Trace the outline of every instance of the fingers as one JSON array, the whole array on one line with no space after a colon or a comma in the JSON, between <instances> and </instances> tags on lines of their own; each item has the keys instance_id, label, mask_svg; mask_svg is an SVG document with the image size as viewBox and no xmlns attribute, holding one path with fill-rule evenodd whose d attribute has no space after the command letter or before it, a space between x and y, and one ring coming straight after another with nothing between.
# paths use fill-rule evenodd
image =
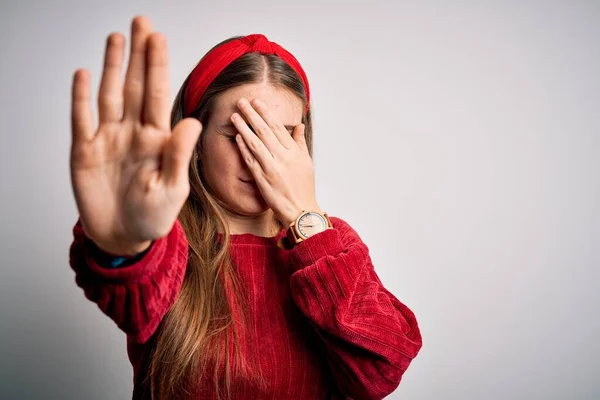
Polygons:
<instances>
[{"instance_id":1,"label":"fingers","mask_svg":"<svg viewBox=\"0 0 600 400\"><path fill-rule=\"evenodd\" d=\"M162 166L162 179L164 179L166 185L175 186L179 184L184 180L188 180L188 171L191 157L202 130L202 125L196 118L185 118L176 125L163 153Z\"/></svg>"},{"instance_id":2,"label":"fingers","mask_svg":"<svg viewBox=\"0 0 600 400\"><path fill-rule=\"evenodd\" d=\"M284 126L268 109L263 101L255 99L252 104L257 113L266 123L268 127L279 141L286 149L290 149L294 148L294 142L289 133Z\"/></svg>"},{"instance_id":3,"label":"fingers","mask_svg":"<svg viewBox=\"0 0 600 400\"><path fill-rule=\"evenodd\" d=\"M125 38L119 33L114 33L108 37L106 45L103 74L101 80L98 97L99 122L102 123L120 121L122 116L123 98L123 94L121 80L121 74L124 55L124 50Z\"/></svg>"},{"instance_id":4,"label":"fingers","mask_svg":"<svg viewBox=\"0 0 600 400\"><path fill-rule=\"evenodd\" d=\"M236 141L240 150L241 155L244 161L250 170L253 176L257 182L263 179L262 169L260 163L257 161L255 156L246 143L240 133L236 137Z\"/></svg>"},{"instance_id":5,"label":"fingers","mask_svg":"<svg viewBox=\"0 0 600 400\"><path fill-rule=\"evenodd\" d=\"M79 69L74 73L72 88L72 107L71 114L72 136L72 141L73 145L93 139L94 135L93 122L93 116L91 107L90 80L89 72L84 69Z\"/></svg>"},{"instance_id":6,"label":"fingers","mask_svg":"<svg viewBox=\"0 0 600 400\"><path fill-rule=\"evenodd\" d=\"M144 122L152 124L162 130L169 130L170 126L170 111L169 98L170 94L167 46L166 38L161 33L153 33L148 40L148 55L147 59L148 65L144 98Z\"/></svg>"},{"instance_id":7,"label":"fingers","mask_svg":"<svg viewBox=\"0 0 600 400\"><path fill-rule=\"evenodd\" d=\"M282 145L279 140L265 120L258 113L255 109L259 103L255 99L252 106L247 99L243 98L237 102L237 105L244 114L253 128L259 138L264 144L264 145L273 156L279 156ZM279 127L275 124L273 124L273 128L277 130ZM261 108L266 111L266 106ZM235 125L236 121L232 119Z\"/></svg>"},{"instance_id":8,"label":"fingers","mask_svg":"<svg viewBox=\"0 0 600 400\"><path fill-rule=\"evenodd\" d=\"M308 148L308 146L306 140L305 131L306 127L305 124L300 124L295 127L293 132L292 135L293 140L297 143L298 146L308 154L309 153Z\"/></svg>"},{"instance_id":9,"label":"fingers","mask_svg":"<svg viewBox=\"0 0 600 400\"><path fill-rule=\"evenodd\" d=\"M131 45L129 63L126 75L124 89L124 118L133 121L140 121L142 117L142 113L144 94L144 88L146 71L146 52L147 40L153 30L150 22L146 17L135 17L132 23L131 30Z\"/></svg>"},{"instance_id":10,"label":"fingers","mask_svg":"<svg viewBox=\"0 0 600 400\"><path fill-rule=\"evenodd\" d=\"M273 155L257 135L256 136L238 113L234 113L231 118L234 125L240 134L243 142L250 150L255 159L259 162L265 172L271 171L274 159ZM277 140L274 136L273 140ZM238 145L240 142L238 138Z\"/></svg>"}]
</instances>

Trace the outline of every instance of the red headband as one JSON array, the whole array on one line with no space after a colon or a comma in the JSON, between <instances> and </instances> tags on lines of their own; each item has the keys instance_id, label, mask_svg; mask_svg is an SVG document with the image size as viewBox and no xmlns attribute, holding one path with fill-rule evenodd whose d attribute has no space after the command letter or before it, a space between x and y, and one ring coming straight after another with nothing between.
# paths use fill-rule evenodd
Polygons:
<instances>
[{"instance_id":1,"label":"red headband","mask_svg":"<svg viewBox=\"0 0 600 400\"><path fill-rule=\"evenodd\" d=\"M190 76L184 98L184 116L189 117L191 113L197 106L210 83L218 76L225 67L238 58L247 53L254 52L258 52L262 54L270 54L279 56L283 60L300 76L304 84L307 99L305 111L308 111L310 103L310 94L308 81L305 73L297 59L290 53L282 47L275 43L270 41L262 34L251 34L228 42L219 46L208 53L201 59L192 72Z\"/></svg>"}]
</instances>

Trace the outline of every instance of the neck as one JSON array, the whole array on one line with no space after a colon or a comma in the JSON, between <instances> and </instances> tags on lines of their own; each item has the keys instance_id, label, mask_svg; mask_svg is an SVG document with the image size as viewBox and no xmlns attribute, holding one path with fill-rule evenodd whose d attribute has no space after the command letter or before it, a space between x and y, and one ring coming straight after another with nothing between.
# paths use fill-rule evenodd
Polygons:
<instances>
[{"instance_id":1,"label":"neck","mask_svg":"<svg viewBox=\"0 0 600 400\"><path fill-rule=\"evenodd\" d=\"M229 227L229 234L239 234L250 233L258 236L267 237L275 236L280 231L279 227L273 223L274 215L272 210L270 209L261 214L249 216L238 214L228 210L224 210Z\"/></svg>"}]
</instances>

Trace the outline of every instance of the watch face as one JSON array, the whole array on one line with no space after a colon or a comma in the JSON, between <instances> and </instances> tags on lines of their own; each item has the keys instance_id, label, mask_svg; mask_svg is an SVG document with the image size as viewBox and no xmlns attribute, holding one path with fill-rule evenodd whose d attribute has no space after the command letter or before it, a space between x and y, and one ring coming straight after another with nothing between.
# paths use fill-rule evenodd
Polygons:
<instances>
[{"instance_id":1,"label":"watch face","mask_svg":"<svg viewBox=\"0 0 600 400\"><path fill-rule=\"evenodd\" d=\"M326 229L328 225L324 217L316 213L311 212L302 216L298 222L298 229L301 234L307 238L313 235Z\"/></svg>"}]
</instances>

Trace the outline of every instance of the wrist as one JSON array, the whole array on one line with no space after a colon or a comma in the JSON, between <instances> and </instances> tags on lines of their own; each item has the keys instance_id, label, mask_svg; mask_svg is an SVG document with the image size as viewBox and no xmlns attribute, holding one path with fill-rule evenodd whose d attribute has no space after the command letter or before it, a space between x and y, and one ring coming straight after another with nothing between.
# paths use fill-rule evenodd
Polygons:
<instances>
[{"instance_id":1,"label":"wrist","mask_svg":"<svg viewBox=\"0 0 600 400\"><path fill-rule=\"evenodd\" d=\"M316 204L313 205L301 208L300 207L296 207L292 209L288 212L280 219L286 229L289 228L291 224L295 222L305 211L313 211L322 214L325 212Z\"/></svg>"},{"instance_id":2,"label":"wrist","mask_svg":"<svg viewBox=\"0 0 600 400\"><path fill-rule=\"evenodd\" d=\"M133 257L139 254L145 252L149 248L153 241L149 240L140 243L132 244L127 244L121 242L117 244L103 244L94 242L97 248L107 255L114 257Z\"/></svg>"},{"instance_id":3,"label":"wrist","mask_svg":"<svg viewBox=\"0 0 600 400\"><path fill-rule=\"evenodd\" d=\"M321 211L319 207L301 210L295 220L288 224L285 237L281 238L278 244L280 248L287 249L291 249L292 248L301 242L327 229L334 228L326 212Z\"/></svg>"}]
</instances>

